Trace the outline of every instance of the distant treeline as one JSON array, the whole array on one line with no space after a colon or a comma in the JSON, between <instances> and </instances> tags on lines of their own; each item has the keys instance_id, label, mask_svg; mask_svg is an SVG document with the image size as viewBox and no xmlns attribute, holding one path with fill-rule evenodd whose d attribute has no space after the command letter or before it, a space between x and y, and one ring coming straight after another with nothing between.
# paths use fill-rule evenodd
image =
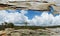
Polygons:
<instances>
[{"instance_id":1,"label":"distant treeline","mask_svg":"<svg viewBox=\"0 0 60 36\"><path fill-rule=\"evenodd\" d=\"M21 29L40 29L51 28L56 28L60 27L60 25L52 26L27 26L27 23L25 23L25 26L16 26L12 23L10 23L4 22L4 24L3 22L1 26L0 24L0 30L4 30L6 28L10 28Z\"/></svg>"},{"instance_id":2,"label":"distant treeline","mask_svg":"<svg viewBox=\"0 0 60 36\"><path fill-rule=\"evenodd\" d=\"M18 29L40 29L51 28L56 28L60 27L60 25L56 25L58 26L43 26L45 27L41 26L16 26L13 28Z\"/></svg>"}]
</instances>

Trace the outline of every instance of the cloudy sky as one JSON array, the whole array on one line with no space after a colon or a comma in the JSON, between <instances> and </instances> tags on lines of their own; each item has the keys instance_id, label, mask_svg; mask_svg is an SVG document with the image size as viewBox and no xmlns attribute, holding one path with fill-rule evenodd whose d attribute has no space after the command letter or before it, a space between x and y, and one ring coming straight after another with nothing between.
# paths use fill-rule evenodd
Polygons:
<instances>
[{"instance_id":1,"label":"cloudy sky","mask_svg":"<svg viewBox=\"0 0 60 36\"><path fill-rule=\"evenodd\" d=\"M27 25L31 25L32 27L32 25L37 26L49 26L56 25L60 25L60 15L57 15L55 16L52 14L53 10L49 11L39 11L27 10L29 11L25 10L12 10L8 9L10 10L0 10L0 23L5 22L11 22L17 25L23 25L20 23L28 22L29 24Z\"/></svg>"},{"instance_id":2,"label":"cloudy sky","mask_svg":"<svg viewBox=\"0 0 60 36\"><path fill-rule=\"evenodd\" d=\"M60 15L54 16L51 14L51 11L39 11L27 10L29 11L25 10L0 10L0 23L5 22L11 22L15 24L15 25L19 25L17 24L22 25L21 23L28 22L29 24L27 25L31 25L32 27L32 25L37 26L49 26L56 25L60 25ZM43 12L43 13L42 14L42 12Z\"/></svg>"}]
</instances>

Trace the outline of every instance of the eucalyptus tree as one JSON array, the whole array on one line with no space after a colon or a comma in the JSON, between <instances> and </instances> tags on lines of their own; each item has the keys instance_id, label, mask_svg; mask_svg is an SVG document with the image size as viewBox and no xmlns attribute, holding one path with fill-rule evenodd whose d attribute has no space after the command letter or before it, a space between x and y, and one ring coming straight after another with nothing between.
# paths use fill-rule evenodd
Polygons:
<instances>
[{"instance_id":1,"label":"eucalyptus tree","mask_svg":"<svg viewBox=\"0 0 60 36\"><path fill-rule=\"evenodd\" d=\"M25 24L23 25L25 29L26 27L27 29L27 27L29 23L28 22L24 22L19 24Z\"/></svg>"},{"instance_id":2,"label":"eucalyptus tree","mask_svg":"<svg viewBox=\"0 0 60 36\"><path fill-rule=\"evenodd\" d=\"M13 28L14 26L15 25L11 22L7 23L9 22L5 22L1 24L4 25L5 28Z\"/></svg>"}]
</instances>

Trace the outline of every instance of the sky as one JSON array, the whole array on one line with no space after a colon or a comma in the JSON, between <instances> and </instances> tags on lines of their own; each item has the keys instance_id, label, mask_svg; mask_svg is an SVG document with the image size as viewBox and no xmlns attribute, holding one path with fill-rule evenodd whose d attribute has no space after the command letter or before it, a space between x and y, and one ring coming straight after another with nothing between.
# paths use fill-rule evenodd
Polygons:
<instances>
[{"instance_id":1,"label":"sky","mask_svg":"<svg viewBox=\"0 0 60 36\"><path fill-rule=\"evenodd\" d=\"M8 9L10 10L0 10L0 23L7 22L11 22L15 24L16 25L24 25L20 23L28 22L29 23L28 26L47 26L60 25L60 15L55 16L51 13L54 11L50 10L52 11L39 11L27 10L14 10Z\"/></svg>"}]
</instances>

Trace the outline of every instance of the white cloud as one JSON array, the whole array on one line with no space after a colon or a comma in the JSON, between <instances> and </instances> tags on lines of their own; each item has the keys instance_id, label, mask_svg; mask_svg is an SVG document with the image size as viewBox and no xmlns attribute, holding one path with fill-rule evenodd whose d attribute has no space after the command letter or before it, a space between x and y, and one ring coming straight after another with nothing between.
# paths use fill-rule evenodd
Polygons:
<instances>
[{"instance_id":1,"label":"white cloud","mask_svg":"<svg viewBox=\"0 0 60 36\"><path fill-rule=\"evenodd\" d=\"M4 22L5 21L6 22L20 23L25 21L27 21L28 17L25 16L24 14L25 14L25 12L23 10L21 10L21 13L15 12L14 13L12 12L11 13L8 13L6 10L0 10L0 22ZM24 12L24 13L23 12ZM27 12L26 13L27 13Z\"/></svg>"},{"instance_id":2,"label":"white cloud","mask_svg":"<svg viewBox=\"0 0 60 36\"><path fill-rule=\"evenodd\" d=\"M55 17L51 14L49 14L46 12L45 12L40 16L35 16L31 21L30 19L30 24L29 25L41 26L49 26L56 25L60 25L60 15Z\"/></svg>"},{"instance_id":3,"label":"white cloud","mask_svg":"<svg viewBox=\"0 0 60 36\"><path fill-rule=\"evenodd\" d=\"M47 12L43 12L41 16L37 16L37 15L31 20L29 20L27 16L23 15L25 14L29 13L28 12L24 10L19 11L22 13L15 12L13 13L14 12L9 13L5 10L0 10L0 23L3 22L12 22L16 24L27 21L29 24L27 25L29 25L42 26L46 26L50 25L48 26L56 25L60 25L60 15L54 17L52 14L48 14Z\"/></svg>"}]
</instances>

